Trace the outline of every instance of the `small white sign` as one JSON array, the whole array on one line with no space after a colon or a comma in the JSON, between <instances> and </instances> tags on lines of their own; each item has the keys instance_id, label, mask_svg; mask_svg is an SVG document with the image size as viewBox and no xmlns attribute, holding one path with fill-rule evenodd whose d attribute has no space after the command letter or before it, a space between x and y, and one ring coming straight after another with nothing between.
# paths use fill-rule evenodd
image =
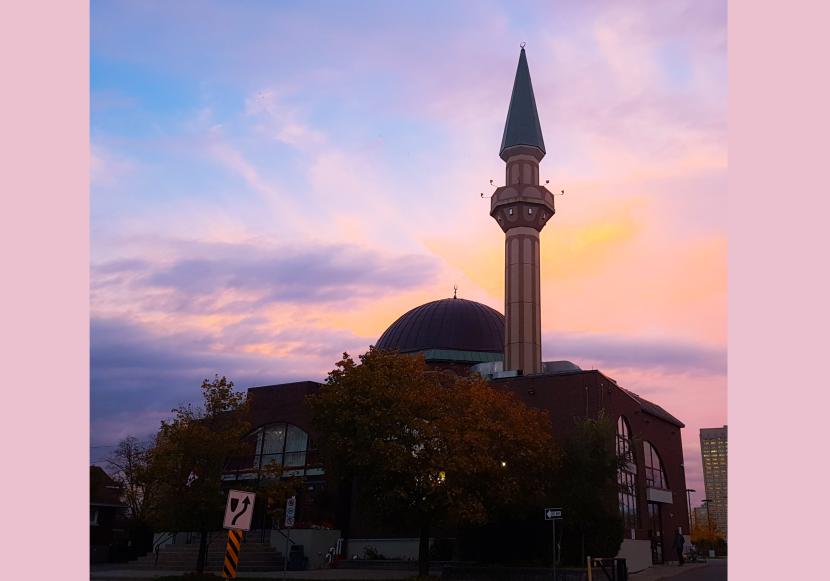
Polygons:
<instances>
[{"instance_id":1,"label":"small white sign","mask_svg":"<svg viewBox=\"0 0 830 581\"><path fill-rule=\"evenodd\" d=\"M292 496L287 499L285 513L285 527L290 528L294 526L295 517L296 509L296 496Z\"/></svg>"},{"instance_id":2,"label":"small white sign","mask_svg":"<svg viewBox=\"0 0 830 581\"><path fill-rule=\"evenodd\" d=\"M562 518L562 508L545 508L545 520L556 520Z\"/></svg>"},{"instance_id":3,"label":"small white sign","mask_svg":"<svg viewBox=\"0 0 830 581\"><path fill-rule=\"evenodd\" d=\"M249 531L253 514L255 497L255 493L251 492L235 490L230 490L228 494L228 499L225 512L223 525L225 529L231 529Z\"/></svg>"}]
</instances>

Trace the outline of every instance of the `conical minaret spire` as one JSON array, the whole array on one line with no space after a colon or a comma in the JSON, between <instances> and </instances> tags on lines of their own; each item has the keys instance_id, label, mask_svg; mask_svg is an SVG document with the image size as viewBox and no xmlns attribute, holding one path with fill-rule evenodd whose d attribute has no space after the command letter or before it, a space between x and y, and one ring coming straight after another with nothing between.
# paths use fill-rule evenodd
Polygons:
<instances>
[{"instance_id":1,"label":"conical minaret spire","mask_svg":"<svg viewBox=\"0 0 830 581\"><path fill-rule=\"evenodd\" d=\"M539 181L539 163L546 153L525 51L523 47L520 55L499 156L506 162L505 186L497 188L491 198L491 214L505 233L505 348L504 369L530 374L541 373L540 236L540 232L555 211L553 195Z\"/></svg>"},{"instance_id":2,"label":"conical minaret spire","mask_svg":"<svg viewBox=\"0 0 830 581\"><path fill-rule=\"evenodd\" d=\"M521 146L529 150L535 148L539 152L527 152L538 155L540 161L545 154L545 147L524 46L522 47L511 96L500 152L500 155L506 162L513 148Z\"/></svg>"}]
</instances>

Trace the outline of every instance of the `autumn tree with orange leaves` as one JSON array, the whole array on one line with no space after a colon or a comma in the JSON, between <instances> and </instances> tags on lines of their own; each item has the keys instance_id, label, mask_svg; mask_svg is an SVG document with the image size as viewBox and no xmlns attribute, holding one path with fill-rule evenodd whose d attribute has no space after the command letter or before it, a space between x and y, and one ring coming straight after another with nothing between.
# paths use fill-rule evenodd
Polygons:
<instances>
[{"instance_id":1,"label":"autumn tree with orange leaves","mask_svg":"<svg viewBox=\"0 0 830 581\"><path fill-rule=\"evenodd\" d=\"M360 493L378 510L415 523L419 529L419 575L428 574L430 528L450 524L484 524L506 507L541 505L546 484L556 460L549 417L546 412L530 408L511 395L495 389L477 374L467 377L428 368L422 356L401 355L372 348L357 361L345 353L318 394L308 397L328 472L341 481L358 480Z\"/></svg>"}]
</instances>

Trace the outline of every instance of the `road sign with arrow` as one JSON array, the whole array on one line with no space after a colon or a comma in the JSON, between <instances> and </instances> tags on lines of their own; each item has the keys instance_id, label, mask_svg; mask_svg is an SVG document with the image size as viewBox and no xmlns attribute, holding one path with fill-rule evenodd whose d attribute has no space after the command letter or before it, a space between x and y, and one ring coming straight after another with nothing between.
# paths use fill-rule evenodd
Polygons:
<instances>
[{"instance_id":1,"label":"road sign with arrow","mask_svg":"<svg viewBox=\"0 0 830 581\"><path fill-rule=\"evenodd\" d=\"M251 523L254 507L255 493L251 492L235 490L230 490L228 494L228 499L225 512L223 525L225 529L240 530L249 531Z\"/></svg>"},{"instance_id":2,"label":"road sign with arrow","mask_svg":"<svg viewBox=\"0 0 830 581\"><path fill-rule=\"evenodd\" d=\"M561 508L545 508L545 520L558 520L563 518L563 512Z\"/></svg>"}]
</instances>

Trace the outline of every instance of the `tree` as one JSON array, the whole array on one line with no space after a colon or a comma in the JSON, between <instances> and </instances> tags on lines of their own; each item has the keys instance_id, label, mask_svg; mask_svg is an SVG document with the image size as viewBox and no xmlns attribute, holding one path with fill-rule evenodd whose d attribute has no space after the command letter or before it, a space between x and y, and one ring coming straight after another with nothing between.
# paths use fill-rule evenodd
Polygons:
<instances>
[{"instance_id":1,"label":"tree","mask_svg":"<svg viewBox=\"0 0 830 581\"><path fill-rule=\"evenodd\" d=\"M148 508L152 505L155 488L155 480L151 477L149 468L151 453L154 445L153 440L143 442L130 435L120 442L115 450L107 460L112 478L122 487L124 499L128 507L129 513L128 525L130 538L133 542L133 550L138 554L148 551L152 545L152 533L148 520Z\"/></svg>"},{"instance_id":2,"label":"tree","mask_svg":"<svg viewBox=\"0 0 830 581\"><path fill-rule=\"evenodd\" d=\"M292 496L298 495L303 487L304 481L302 477L293 477L287 478L283 477L284 467L280 464L273 462L262 468L261 479L257 488L250 490L257 493L264 503L263 514L269 516L273 523L284 523L286 501Z\"/></svg>"},{"instance_id":3,"label":"tree","mask_svg":"<svg viewBox=\"0 0 830 581\"><path fill-rule=\"evenodd\" d=\"M145 507L152 503L153 483L148 474L150 453L153 447L152 441L142 442L133 436L129 436L120 442L114 452L105 460L110 467L110 474L124 489L124 499L129 508L131 518L142 523L146 520L146 511Z\"/></svg>"},{"instance_id":4,"label":"tree","mask_svg":"<svg viewBox=\"0 0 830 581\"><path fill-rule=\"evenodd\" d=\"M363 499L370 499L375 508L399 518L408 517L419 529L419 575L428 574L430 528L439 524L485 523L507 505L538 502L544 494L546 477L553 458L553 441L547 413L529 408L508 394L494 389L478 375L463 378L451 373L428 369L422 356L401 355L372 348L355 362L347 353L337 365L318 394L308 397L327 470L342 481L357 480Z\"/></svg>"},{"instance_id":5,"label":"tree","mask_svg":"<svg viewBox=\"0 0 830 581\"><path fill-rule=\"evenodd\" d=\"M618 493L617 472L620 460L614 449L614 426L602 415L597 419L587 418L580 420L573 434L563 442L561 460L554 486L553 498L557 498L567 513L567 518L563 520L563 539L567 538L571 542L562 542L563 560L572 564L584 564L586 555L599 556L616 556L623 539L623 524L617 501Z\"/></svg>"},{"instance_id":6,"label":"tree","mask_svg":"<svg viewBox=\"0 0 830 581\"><path fill-rule=\"evenodd\" d=\"M725 554L726 544L722 534L714 522L711 522L711 528L707 519L705 519L701 522L695 522L694 526L691 533L691 542L696 546L699 553L704 554L708 553L708 550L715 549L717 554Z\"/></svg>"},{"instance_id":7,"label":"tree","mask_svg":"<svg viewBox=\"0 0 830 581\"><path fill-rule=\"evenodd\" d=\"M200 534L200 546L197 567L198 572L203 572L207 551L207 533L220 527L225 501L221 486L221 478L229 460L244 453L246 444L242 438L250 429L245 419L246 405L244 394L234 391L233 382L217 375L212 381L206 379L201 386L203 405L198 407L187 405L172 410L175 415L171 421L163 421L150 455L149 474L154 483L154 494L149 516L157 529L173 532L197 530Z\"/></svg>"}]
</instances>

